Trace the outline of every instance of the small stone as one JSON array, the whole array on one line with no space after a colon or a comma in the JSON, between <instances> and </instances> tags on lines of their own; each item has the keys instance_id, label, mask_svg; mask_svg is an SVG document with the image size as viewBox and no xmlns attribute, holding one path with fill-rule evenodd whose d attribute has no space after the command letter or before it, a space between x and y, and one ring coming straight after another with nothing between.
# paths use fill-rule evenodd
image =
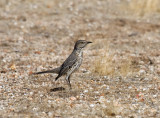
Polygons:
<instances>
[{"instance_id":1,"label":"small stone","mask_svg":"<svg viewBox=\"0 0 160 118\"><path fill-rule=\"evenodd\" d=\"M76 97L70 97L70 100L75 101L76 99Z\"/></svg>"},{"instance_id":2,"label":"small stone","mask_svg":"<svg viewBox=\"0 0 160 118\"><path fill-rule=\"evenodd\" d=\"M84 93L88 93L88 90L84 90Z\"/></svg>"},{"instance_id":3,"label":"small stone","mask_svg":"<svg viewBox=\"0 0 160 118\"><path fill-rule=\"evenodd\" d=\"M139 72L140 74L144 74L145 72L146 71L141 69Z\"/></svg>"},{"instance_id":4,"label":"small stone","mask_svg":"<svg viewBox=\"0 0 160 118\"><path fill-rule=\"evenodd\" d=\"M95 105L94 104L90 104L90 107L94 107Z\"/></svg>"}]
</instances>

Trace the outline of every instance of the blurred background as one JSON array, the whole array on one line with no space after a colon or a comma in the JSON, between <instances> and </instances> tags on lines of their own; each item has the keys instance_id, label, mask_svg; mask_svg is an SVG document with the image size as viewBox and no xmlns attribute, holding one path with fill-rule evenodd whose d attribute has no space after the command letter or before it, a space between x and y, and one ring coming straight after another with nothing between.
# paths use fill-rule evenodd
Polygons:
<instances>
[{"instance_id":1,"label":"blurred background","mask_svg":"<svg viewBox=\"0 0 160 118\"><path fill-rule=\"evenodd\" d=\"M77 12L83 11L83 10L89 13L90 12L95 15L102 14L103 12L103 16L106 17L106 16L111 17L122 17L139 18L143 18L147 16L149 17L153 17L157 18L159 17L160 7L159 8L160 1L158 0L111 0L113 1L107 0L92 0L94 1L86 0L61 0L63 1L55 0L44 0L46 1L40 0L1 0L0 3L1 14L3 14L3 12L12 13L25 13L22 15L24 15L32 11L34 13L43 13L44 16L46 12L46 15L49 14L57 12L65 12L67 15L67 11L71 13L69 14L72 15Z\"/></svg>"},{"instance_id":2,"label":"blurred background","mask_svg":"<svg viewBox=\"0 0 160 118\"><path fill-rule=\"evenodd\" d=\"M109 56L105 56L111 51L112 55L117 55L114 53L121 53L126 54L127 50L129 54L134 54L147 53L147 55L153 52L158 52L157 48L159 47L159 38L160 18L160 0L91 0L44 0L0 0L0 37L2 42L1 46L3 46L6 50L17 51L21 51L24 53L31 54L38 51L38 53L42 52L47 51L45 56L43 60L36 60L41 62L49 58L48 53L52 53L55 55L60 55L62 54L67 55L70 50L72 50L72 46L76 40L83 39L90 40L94 42L90 50L95 51L98 53L102 53L102 55L94 54L102 58L97 62L95 62L95 68L93 68L94 72L104 75L108 74L115 75L115 72L112 71L116 69L117 62L114 68L113 66L113 62L108 61ZM109 62L108 66L103 67L104 64L100 62L104 62L106 64ZM57 56L56 60L61 59L61 57ZM63 45L67 45L65 51ZM109 68L109 70L105 70L104 68ZM97 61L98 57L94 56ZM114 57L110 56L113 57L109 60L113 60ZM130 61L125 64L127 66ZM56 63L61 63L61 60ZM54 59L51 60L53 64ZM125 68L128 70L129 66Z\"/></svg>"}]
</instances>

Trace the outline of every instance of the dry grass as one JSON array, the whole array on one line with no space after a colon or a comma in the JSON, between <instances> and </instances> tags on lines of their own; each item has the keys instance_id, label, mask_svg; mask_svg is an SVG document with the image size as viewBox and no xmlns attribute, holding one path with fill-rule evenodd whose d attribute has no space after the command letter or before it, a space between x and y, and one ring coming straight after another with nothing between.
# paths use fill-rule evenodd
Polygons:
<instances>
[{"instance_id":1,"label":"dry grass","mask_svg":"<svg viewBox=\"0 0 160 118\"><path fill-rule=\"evenodd\" d=\"M129 8L136 14L142 16L150 14L157 12L160 12L160 8L159 4L160 6L160 1L158 0L131 0L131 2L129 4Z\"/></svg>"},{"instance_id":2,"label":"dry grass","mask_svg":"<svg viewBox=\"0 0 160 118\"><path fill-rule=\"evenodd\" d=\"M123 77L133 75L135 75L133 74L139 71L139 68L134 57L126 57L124 58L116 55L116 54L111 53L110 54L108 49L102 49L98 59L94 61L95 66L93 67L92 71L98 74L99 75L108 75L113 77L117 76L121 76Z\"/></svg>"},{"instance_id":3,"label":"dry grass","mask_svg":"<svg viewBox=\"0 0 160 118\"><path fill-rule=\"evenodd\" d=\"M114 60L114 56L109 54L106 54L100 58L96 61L95 60L95 65L93 71L100 75L104 75L117 76L121 76L126 77L124 76L134 75L135 72L138 72L139 69L134 67L136 66L134 65L133 64L133 60L131 58L127 59L119 59L118 62Z\"/></svg>"},{"instance_id":4,"label":"dry grass","mask_svg":"<svg viewBox=\"0 0 160 118\"><path fill-rule=\"evenodd\" d=\"M102 114L105 116L114 116L120 113L121 109L120 111L120 106L122 106L115 101L113 101L109 103L105 103L107 107L102 109L103 114L102 112Z\"/></svg>"},{"instance_id":5,"label":"dry grass","mask_svg":"<svg viewBox=\"0 0 160 118\"><path fill-rule=\"evenodd\" d=\"M95 67L94 65L93 71L101 75L112 75L112 77L115 73L115 66L112 59L113 59L113 55L110 55L106 53L105 54L101 56L98 60L95 61Z\"/></svg>"}]
</instances>

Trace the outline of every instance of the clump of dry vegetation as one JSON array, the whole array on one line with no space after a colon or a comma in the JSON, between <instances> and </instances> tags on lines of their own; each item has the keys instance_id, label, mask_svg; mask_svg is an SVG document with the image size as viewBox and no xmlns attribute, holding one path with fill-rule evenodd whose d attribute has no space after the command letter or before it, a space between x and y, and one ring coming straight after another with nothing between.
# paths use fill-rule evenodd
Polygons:
<instances>
[{"instance_id":1,"label":"clump of dry vegetation","mask_svg":"<svg viewBox=\"0 0 160 118\"><path fill-rule=\"evenodd\" d=\"M115 53L116 54L109 52L109 50L107 49L103 49L99 52L101 52L99 55L98 59L95 60L93 70L91 70L99 75L101 75L105 76L105 75L114 77L117 76L121 76L123 77L133 75L137 72L139 71L139 66L136 64L138 64L135 59L135 58L130 56L126 57L120 56Z\"/></svg>"},{"instance_id":2,"label":"clump of dry vegetation","mask_svg":"<svg viewBox=\"0 0 160 118\"><path fill-rule=\"evenodd\" d=\"M160 6L159 8L160 2L159 0L131 0L129 3L129 8L136 14L142 16L153 13L158 12L160 12Z\"/></svg>"},{"instance_id":3,"label":"clump of dry vegetation","mask_svg":"<svg viewBox=\"0 0 160 118\"><path fill-rule=\"evenodd\" d=\"M139 68L134 65L133 60L132 58L120 59L120 57L117 61L114 59L114 55L112 54L104 54L102 57L95 61L95 65L93 71L99 74L99 75L103 75L118 76L124 76L122 77L132 75L136 72L138 72Z\"/></svg>"},{"instance_id":4,"label":"clump of dry vegetation","mask_svg":"<svg viewBox=\"0 0 160 118\"><path fill-rule=\"evenodd\" d=\"M105 103L106 107L102 109L102 114L105 116L117 116L115 115L120 114L121 110L121 104L117 104L119 103L115 101L114 101L107 103L106 101Z\"/></svg>"}]
</instances>

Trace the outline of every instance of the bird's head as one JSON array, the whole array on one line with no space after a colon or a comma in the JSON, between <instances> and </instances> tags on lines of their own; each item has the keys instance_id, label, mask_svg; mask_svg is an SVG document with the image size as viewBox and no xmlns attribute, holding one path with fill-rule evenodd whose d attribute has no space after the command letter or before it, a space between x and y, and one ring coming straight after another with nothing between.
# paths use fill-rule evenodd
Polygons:
<instances>
[{"instance_id":1,"label":"bird's head","mask_svg":"<svg viewBox=\"0 0 160 118\"><path fill-rule=\"evenodd\" d=\"M79 40L75 43L75 47L73 48L78 49L83 49L87 44L92 43L92 42L84 40Z\"/></svg>"}]
</instances>

